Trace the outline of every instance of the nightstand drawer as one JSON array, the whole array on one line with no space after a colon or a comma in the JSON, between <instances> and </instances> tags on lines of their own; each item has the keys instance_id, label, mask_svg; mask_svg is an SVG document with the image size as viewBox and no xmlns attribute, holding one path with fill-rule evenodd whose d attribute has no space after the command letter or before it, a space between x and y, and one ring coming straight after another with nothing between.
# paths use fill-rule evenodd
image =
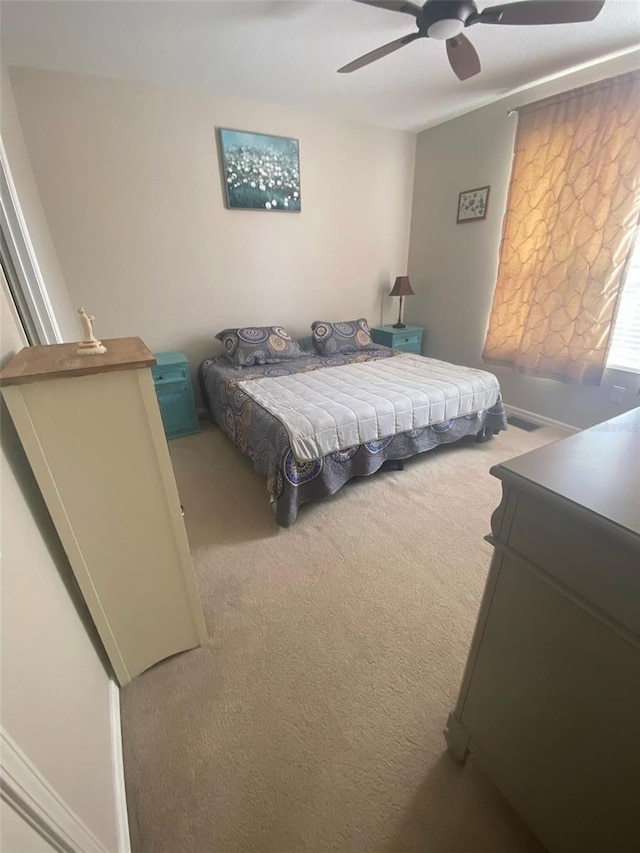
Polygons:
<instances>
[{"instance_id":1,"label":"nightstand drawer","mask_svg":"<svg viewBox=\"0 0 640 853\"><path fill-rule=\"evenodd\" d=\"M190 382L184 380L178 381L167 381L155 384L156 394L159 400L171 395L181 392L188 395L191 390Z\"/></svg>"},{"instance_id":2,"label":"nightstand drawer","mask_svg":"<svg viewBox=\"0 0 640 853\"><path fill-rule=\"evenodd\" d=\"M408 343L401 345L395 344L393 348L400 349L403 351L421 355L421 344L419 340L414 342Z\"/></svg>"},{"instance_id":3,"label":"nightstand drawer","mask_svg":"<svg viewBox=\"0 0 640 853\"><path fill-rule=\"evenodd\" d=\"M393 346L397 348L401 347L404 348L408 346L414 346L419 348L421 341L421 335L416 335L404 336L394 335L393 340Z\"/></svg>"},{"instance_id":4,"label":"nightstand drawer","mask_svg":"<svg viewBox=\"0 0 640 853\"><path fill-rule=\"evenodd\" d=\"M380 344L393 348L417 354L420 354L422 349L423 327L407 325L405 328L395 328L392 326L382 326L372 327L371 332L374 342Z\"/></svg>"},{"instance_id":5,"label":"nightstand drawer","mask_svg":"<svg viewBox=\"0 0 640 853\"><path fill-rule=\"evenodd\" d=\"M153 380L156 387L167 383L184 382L187 377L188 372L186 367L167 367L157 366L152 369Z\"/></svg>"}]
</instances>

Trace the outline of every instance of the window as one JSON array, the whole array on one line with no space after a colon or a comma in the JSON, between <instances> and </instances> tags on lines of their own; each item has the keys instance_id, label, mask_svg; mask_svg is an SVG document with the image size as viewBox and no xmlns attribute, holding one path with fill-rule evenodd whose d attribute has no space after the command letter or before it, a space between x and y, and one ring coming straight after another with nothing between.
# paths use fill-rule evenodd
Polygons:
<instances>
[{"instance_id":1,"label":"window","mask_svg":"<svg viewBox=\"0 0 640 853\"><path fill-rule=\"evenodd\" d=\"M607 367L640 372L640 239L637 239L635 249L630 261L625 284L621 296L609 354L607 361Z\"/></svg>"}]
</instances>

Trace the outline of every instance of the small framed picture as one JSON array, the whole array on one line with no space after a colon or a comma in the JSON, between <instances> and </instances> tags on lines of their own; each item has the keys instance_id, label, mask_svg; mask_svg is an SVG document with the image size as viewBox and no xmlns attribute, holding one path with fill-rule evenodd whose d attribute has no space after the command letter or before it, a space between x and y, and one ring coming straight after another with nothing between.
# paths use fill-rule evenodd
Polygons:
<instances>
[{"instance_id":1,"label":"small framed picture","mask_svg":"<svg viewBox=\"0 0 640 853\"><path fill-rule=\"evenodd\" d=\"M458 201L457 224L486 219L490 185L461 192L460 192Z\"/></svg>"}]
</instances>

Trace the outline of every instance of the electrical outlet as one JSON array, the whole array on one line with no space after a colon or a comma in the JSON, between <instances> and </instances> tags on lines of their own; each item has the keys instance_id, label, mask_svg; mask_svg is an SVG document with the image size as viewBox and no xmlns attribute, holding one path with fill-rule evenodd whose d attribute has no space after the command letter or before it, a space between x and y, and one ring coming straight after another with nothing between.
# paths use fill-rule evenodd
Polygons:
<instances>
[{"instance_id":1,"label":"electrical outlet","mask_svg":"<svg viewBox=\"0 0 640 853\"><path fill-rule=\"evenodd\" d=\"M609 401L616 403L622 403L624 396L626 390L624 386L616 386L614 385L611 390L609 398Z\"/></svg>"}]
</instances>

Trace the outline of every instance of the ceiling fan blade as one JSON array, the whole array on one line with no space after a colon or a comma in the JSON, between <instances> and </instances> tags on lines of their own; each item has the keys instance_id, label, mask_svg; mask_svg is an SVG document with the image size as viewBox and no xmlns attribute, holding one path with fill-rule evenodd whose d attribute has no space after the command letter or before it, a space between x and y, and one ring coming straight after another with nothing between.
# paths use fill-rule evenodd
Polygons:
<instances>
[{"instance_id":1,"label":"ceiling fan blade","mask_svg":"<svg viewBox=\"0 0 640 853\"><path fill-rule=\"evenodd\" d=\"M371 6L399 12L411 15L415 17L421 12L421 7L411 2L404 2L404 0L376 0L354 0L357 2Z\"/></svg>"},{"instance_id":2,"label":"ceiling fan blade","mask_svg":"<svg viewBox=\"0 0 640 853\"><path fill-rule=\"evenodd\" d=\"M486 8L476 16L474 22L505 25L534 25L559 24L591 21L597 17L604 5L604 0L529 0L529 2L508 3L503 5Z\"/></svg>"},{"instance_id":3,"label":"ceiling fan blade","mask_svg":"<svg viewBox=\"0 0 640 853\"><path fill-rule=\"evenodd\" d=\"M465 80L479 73L481 69L480 61L477 53L471 42L463 35L459 35L454 38L448 39L446 43L446 47L447 53L451 67L456 75L461 80Z\"/></svg>"},{"instance_id":4,"label":"ceiling fan blade","mask_svg":"<svg viewBox=\"0 0 640 853\"><path fill-rule=\"evenodd\" d=\"M420 37L420 33L412 33L389 43L364 55L348 64L338 69L338 73L350 73L393 52Z\"/></svg>"}]
</instances>

